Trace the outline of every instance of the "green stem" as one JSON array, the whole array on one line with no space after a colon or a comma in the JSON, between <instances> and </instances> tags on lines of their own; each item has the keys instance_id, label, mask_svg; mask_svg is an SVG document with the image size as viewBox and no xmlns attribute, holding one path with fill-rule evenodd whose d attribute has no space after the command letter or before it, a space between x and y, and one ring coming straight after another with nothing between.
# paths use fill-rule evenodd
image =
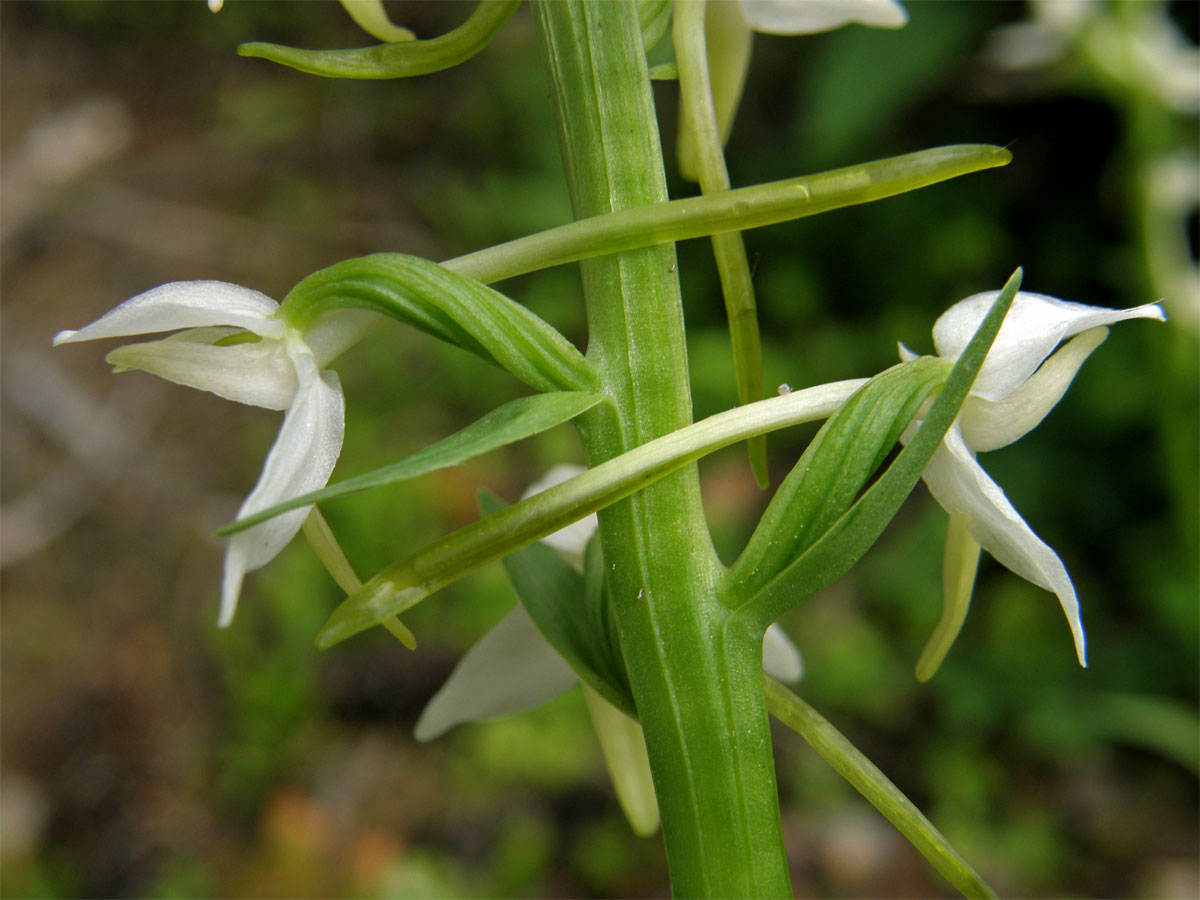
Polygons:
<instances>
[{"instance_id":1,"label":"green stem","mask_svg":"<svg viewBox=\"0 0 1200 900\"><path fill-rule=\"evenodd\" d=\"M761 649L747 635L721 640L725 613L714 592L720 569L705 523L696 468L690 464L601 512L600 525L614 614L650 756L674 893L683 896L779 896L791 894L779 820L768 722L759 678ZM548 0L534 5L576 218L666 201L661 148L635 4L596 0ZM590 465L595 465L691 423L691 407L682 314L673 246L668 244L587 261L582 266L590 334L589 357L614 402L584 414L580 428Z\"/></svg>"},{"instance_id":2,"label":"green stem","mask_svg":"<svg viewBox=\"0 0 1200 900\"><path fill-rule=\"evenodd\" d=\"M815 710L787 688L769 676L764 676L768 706L772 714L803 737L806 742L891 822L937 870L967 898L995 898L996 894L935 827L881 771Z\"/></svg>"},{"instance_id":3,"label":"green stem","mask_svg":"<svg viewBox=\"0 0 1200 900\"><path fill-rule=\"evenodd\" d=\"M684 0L675 4L673 36L678 66L683 126L691 132L696 153L696 170L702 194L711 194L730 190L730 183L720 138L709 73L705 29L706 0ZM762 352L752 279L741 232L729 231L711 237L729 325L739 403L746 404L763 398ZM760 487L769 484L765 439L759 436L747 443L751 465Z\"/></svg>"}]
</instances>

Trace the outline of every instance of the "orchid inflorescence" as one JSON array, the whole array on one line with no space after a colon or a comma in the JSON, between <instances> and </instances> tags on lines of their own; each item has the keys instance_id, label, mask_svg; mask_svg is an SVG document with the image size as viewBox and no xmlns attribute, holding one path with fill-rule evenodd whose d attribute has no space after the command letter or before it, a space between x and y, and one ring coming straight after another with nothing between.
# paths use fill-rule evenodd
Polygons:
<instances>
[{"instance_id":1,"label":"orchid inflorescence","mask_svg":"<svg viewBox=\"0 0 1200 900\"><path fill-rule=\"evenodd\" d=\"M138 294L87 326L55 335L56 344L171 332L166 338L119 347L106 357L118 372L140 370L235 401L285 413L257 483L229 525L218 623L231 624L245 575L271 561L302 528L348 595L316 638L323 648L380 623L406 639L394 617L473 569L502 558L520 603L467 653L416 723L417 738L430 740L461 723L529 710L581 682L619 800L639 834L663 827L669 858L688 861L681 893L786 894L787 868L759 845L781 846L766 707L797 730L831 728L779 692L804 674L803 658L776 619L841 576L869 549L920 478L948 515L942 617L915 667L921 681L936 672L964 622L982 549L1015 574L1058 596L1080 665L1086 665L1086 638L1075 588L1059 555L1037 536L975 458L1027 435L1052 410L1111 324L1134 318L1165 319L1158 304L1111 310L1020 291L1020 269L1001 290L978 294L952 305L933 325L933 358L900 347L900 362L875 376L793 389L763 400L758 325L742 230L889 196L1008 162L1006 149L968 145L943 148L732 192L723 152L749 65L752 33L809 34L853 23L898 29L908 16L895 0L740 0L736 3L644 0L635 8L581 0L583 12L565 3L534 3L541 38L554 56L551 82L579 219L574 223L440 264L391 252L350 260L309 275L280 304L255 290L219 281L176 282ZM537 393L503 405L461 431L380 470L330 485L343 442L345 401L332 361L373 329L389 316L503 368ZM315 503L425 474L573 420L578 422L591 467L557 467L511 507L481 494L482 519L405 556L362 584L345 562ZM349 51L305 51L265 44L244 45L239 51L318 74L356 78L404 77L454 66L485 47L517 7L515 0L481 4L459 29L429 42L390 22L380 0L341 0L356 22L383 44ZM765 433L789 424L826 421L778 490L740 557L725 567L708 546L694 461L720 447L747 439L753 471L766 487ZM673 241L711 236L729 321L740 406L693 423ZM550 324L486 284L517 274L583 259L592 345L584 355ZM821 737L836 763L954 884L985 895L988 888L880 774ZM680 86L679 170L700 185L700 198L668 203L660 158L638 143L655 128L648 78L676 78ZM574 106L583 88L602 82L601 63L628 102ZM674 59L651 66L647 58L670 28ZM647 183L624 184L621 177L643 168ZM589 183L585 161L606 172Z\"/></svg>"}]
</instances>

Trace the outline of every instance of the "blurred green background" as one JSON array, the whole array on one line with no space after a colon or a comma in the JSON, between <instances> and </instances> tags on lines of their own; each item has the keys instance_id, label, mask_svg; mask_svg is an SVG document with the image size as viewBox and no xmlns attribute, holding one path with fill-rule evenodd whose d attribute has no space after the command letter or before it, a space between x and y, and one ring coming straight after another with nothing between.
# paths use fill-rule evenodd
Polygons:
<instances>
[{"instance_id":1,"label":"blurred green background","mask_svg":"<svg viewBox=\"0 0 1200 900\"><path fill-rule=\"evenodd\" d=\"M529 14L521 9L485 53L453 70L405 82L330 82L234 56L236 43L255 38L312 47L368 44L336 3L229 3L217 17L197 2L9 2L0 3L3 348L1 893L6 897L662 896L668 889L659 841L634 838L619 813L577 692L529 715L460 729L428 746L411 740L414 718L460 656L514 601L498 565L451 587L406 618L421 642L412 654L381 632L317 654L311 637L341 595L301 541L249 581L233 628L215 630L221 543L211 535L253 483L279 417L135 375L109 376L99 345L49 350L53 332L88 322L124 298L163 281L217 277L281 296L303 275L348 256L393 249L441 259L568 220L569 211ZM912 22L899 33L853 27L808 38L760 37L727 158L737 186L954 142L1010 145L1012 165L899 198L746 234L764 327L768 384L804 385L873 373L895 361L897 340L928 353L930 324L945 307L1024 268L1026 289L1117 308L1165 298L1171 322L1122 324L1082 370L1068 396L1035 433L981 461L1075 577L1089 634L1091 668L1079 670L1055 599L986 561L966 628L937 677L920 686L911 669L939 611L943 515L921 487L861 567L783 620L807 659L802 694L856 741L1005 896L1193 897L1197 895L1198 398L1196 3L908 2ZM349 404L341 477L379 466L458 429L522 388L470 356L398 327L383 330L337 363ZM797 895L897 897L948 895L949 889L889 826L792 734L778 730L776 762ZM475 517L474 492L483 484L512 500L550 464L581 458L573 432L566 428L413 484L330 503L325 513L361 575ZM679 247L697 418L730 406L735 395L719 290L706 241ZM737 447L702 462L706 505L719 549L732 558L765 504ZM584 345L578 275L568 266L500 285ZM392 17L429 38L463 21L470 6L397 2ZM770 440L776 484L812 434L796 428ZM667 154L674 145L675 87L657 85ZM673 197L695 192L674 178Z\"/></svg>"}]
</instances>

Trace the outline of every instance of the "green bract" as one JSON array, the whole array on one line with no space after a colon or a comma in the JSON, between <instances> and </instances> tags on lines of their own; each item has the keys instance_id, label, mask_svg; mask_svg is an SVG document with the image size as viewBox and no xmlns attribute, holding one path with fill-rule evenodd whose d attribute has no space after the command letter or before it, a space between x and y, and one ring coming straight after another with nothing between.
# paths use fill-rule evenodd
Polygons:
<instances>
[{"instance_id":1,"label":"green bract","mask_svg":"<svg viewBox=\"0 0 1200 900\"><path fill-rule=\"evenodd\" d=\"M402 254L377 254L349 260L318 271L299 282L282 302L280 313L292 327L304 327L324 314L345 309L366 309L404 322L500 366L538 391L594 391L598 385L593 368L564 336L525 307L510 300L489 287L428 260Z\"/></svg>"},{"instance_id":2,"label":"green bract","mask_svg":"<svg viewBox=\"0 0 1200 900\"><path fill-rule=\"evenodd\" d=\"M757 593L795 559L808 550L853 503L866 482L888 454L922 403L942 384L951 368L947 363L927 357L897 366L868 381L821 429L775 495L748 544L725 578L727 604L737 607Z\"/></svg>"}]
</instances>

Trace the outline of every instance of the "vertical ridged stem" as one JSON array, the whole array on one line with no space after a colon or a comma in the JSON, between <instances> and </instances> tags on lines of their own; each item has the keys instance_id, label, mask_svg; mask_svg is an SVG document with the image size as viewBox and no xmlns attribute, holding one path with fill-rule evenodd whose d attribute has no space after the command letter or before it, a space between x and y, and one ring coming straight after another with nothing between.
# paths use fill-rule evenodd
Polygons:
<instances>
[{"instance_id":1,"label":"vertical ridged stem","mask_svg":"<svg viewBox=\"0 0 1200 900\"><path fill-rule=\"evenodd\" d=\"M613 608L650 756L674 891L678 896L791 896L780 828L769 729L761 683L761 633L723 633L727 615L714 593L720 569L705 523L696 468L692 464L601 512L600 525ZM666 191L660 142L634 4L597 0L548 0L534 5L576 218L665 201ZM667 244L586 261L581 264L590 333L588 355L613 401L585 414L580 428L589 462L594 465L692 422L682 311L673 245Z\"/></svg>"}]
</instances>

